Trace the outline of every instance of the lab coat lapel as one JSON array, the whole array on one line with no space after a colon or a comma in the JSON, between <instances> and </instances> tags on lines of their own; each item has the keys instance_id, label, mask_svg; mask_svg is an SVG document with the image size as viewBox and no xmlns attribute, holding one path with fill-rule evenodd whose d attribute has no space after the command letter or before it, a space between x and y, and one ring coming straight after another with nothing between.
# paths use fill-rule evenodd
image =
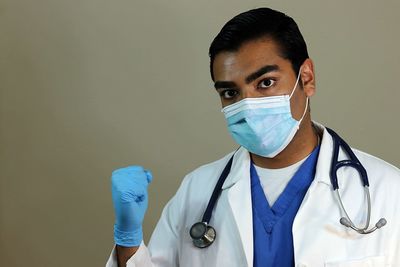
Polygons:
<instances>
[{"instance_id":1,"label":"lab coat lapel","mask_svg":"<svg viewBox=\"0 0 400 267\"><path fill-rule=\"evenodd\" d=\"M341 230L338 223L339 213L339 209L336 202L331 187L329 172L332 157L333 141L330 135L324 127L316 123L314 123L319 132L323 133L320 150L317 162L315 177L306 194L299 209L294 221L292 230L293 234L294 249L296 266L303 266L304 261L312 266L316 266L315 262L322 259L323 252L317 257L314 255L316 250L325 251L329 249L332 241L329 241L328 236L332 236L337 232ZM324 238L325 242L320 242L321 236L328 233Z\"/></svg>"},{"instance_id":2,"label":"lab coat lapel","mask_svg":"<svg viewBox=\"0 0 400 267\"><path fill-rule=\"evenodd\" d=\"M242 243L242 247L245 255L248 267L253 265L253 236L252 213L250 178L250 159L249 154L246 149L241 148L236 152L230 174L224 184L223 189L227 190L228 200Z\"/></svg>"},{"instance_id":3,"label":"lab coat lapel","mask_svg":"<svg viewBox=\"0 0 400 267\"><path fill-rule=\"evenodd\" d=\"M296 225L296 221L301 221L303 216L309 216L307 207L308 207L309 202L313 208L313 204L317 203L322 204L320 203L321 199L309 199L314 196L313 192L321 185L325 188L330 189L331 186L329 173L330 169L330 165L332 158L333 142L332 138L325 128L321 125L315 122L312 123L317 127L318 132L322 133L322 138L320 150L317 161L315 177L306 194L299 209L295 219L294 225ZM312 214L312 209L310 211Z\"/></svg>"}]
</instances>

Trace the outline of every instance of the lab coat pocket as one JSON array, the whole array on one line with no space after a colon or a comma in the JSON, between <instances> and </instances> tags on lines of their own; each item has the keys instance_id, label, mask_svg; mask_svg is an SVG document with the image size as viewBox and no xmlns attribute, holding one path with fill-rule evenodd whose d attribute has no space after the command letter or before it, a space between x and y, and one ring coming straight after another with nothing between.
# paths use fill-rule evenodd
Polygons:
<instances>
[{"instance_id":1,"label":"lab coat pocket","mask_svg":"<svg viewBox=\"0 0 400 267\"><path fill-rule=\"evenodd\" d=\"M388 267L392 265L388 264L385 264L385 257L383 256L376 256L374 257L368 257L360 259L351 260L339 261L325 262L324 266L327 267L384 267Z\"/></svg>"}]
</instances>

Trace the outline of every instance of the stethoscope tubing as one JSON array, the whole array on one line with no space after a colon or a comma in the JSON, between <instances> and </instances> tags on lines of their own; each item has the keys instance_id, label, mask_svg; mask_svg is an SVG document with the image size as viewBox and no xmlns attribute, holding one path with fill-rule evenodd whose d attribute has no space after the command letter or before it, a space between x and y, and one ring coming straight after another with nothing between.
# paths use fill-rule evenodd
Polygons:
<instances>
[{"instance_id":1,"label":"stethoscope tubing","mask_svg":"<svg viewBox=\"0 0 400 267\"><path fill-rule=\"evenodd\" d=\"M339 135L330 128L326 128L332 137L333 143L333 151L331 163L330 176L331 183L334 190L340 189L339 188L337 174L338 169L346 166L355 168L359 172L364 188L365 186L369 187L369 182L367 173L365 169L360 162L350 147ZM340 147L342 147L344 151L351 160L346 160L338 161Z\"/></svg>"},{"instance_id":2,"label":"stethoscope tubing","mask_svg":"<svg viewBox=\"0 0 400 267\"><path fill-rule=\"evenodd\" d=\"M369 186L369 181L367 172L350 147L338 134L331 129L326 128L333 138L333 153L331 162L330 177L332 186L337 198L339 205L345 216L340 219L341 224L352 229L360 234L367 234L371 233L387 224L386 219L382 218L376 223L374 227L368 230L370 224L371 214L371 200ZM351 167L357 170L360 176L364 189L367 200L367 216L364 228L357 227L351 219L347 212L345 208L339 192L339 187L337 175L337 171L343 167ZM350 159L338 161L340 147L342 147L343 151Z\"/></svg>"},{"instance_id":3,"label":"stethoscope tubing","mask_svg":"<svg viewBox=\"0 0 400 267\"><path fill-rule=\"evenodd\" d=\"M360 234L369 234L382 227L388 222L382 217L375 225L374 227L368 230L370 224L371 214L371 200L369 188L369 182L367 172L350 147L337 133L330 129L326 128L329 133L332 137L333 143L333 149L330 172L330 180L334 191L338 201L339 205L345 216L339 219L341 224L352 229ZM358 171L364 188L367 200L367 217L365 226L362 228L357 227L350 218L345 208L339 192L339 187L337 175L337 170L343 167L353 167ZM216 232L214 228L209 225L210 219L217 200L222 190L222 186L230 172L234 156L237 152L235 151L224 168L217 182L202 218L202 221L194 224L190 230L190 234L193 240L194 245L199 248L204 248L210 246L214 241L216 237ZM338 161L340 146L349 159Z\"/></svg>"},{"instance_id":4,"label":"stethoscope tubing","mask_svg":"<svg viewBox=\"0 0 400 267\"><path fill-rule=\"evenodd\" d=\"M209 224L211 218L212 212L221 191L223 184L227 177L230 172L235 152L231 157L220 176L215 187L211 196L208 204L203 216L202 221L204 223Z\"/></svg>"}]
</instances>

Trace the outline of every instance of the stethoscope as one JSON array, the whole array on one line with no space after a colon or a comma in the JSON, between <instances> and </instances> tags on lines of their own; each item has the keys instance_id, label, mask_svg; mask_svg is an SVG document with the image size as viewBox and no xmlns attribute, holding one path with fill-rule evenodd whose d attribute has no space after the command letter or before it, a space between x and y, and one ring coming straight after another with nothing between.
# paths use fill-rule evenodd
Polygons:
<instances>
[{"instance_id":1,"label":"stethoscope","mask_svg":"<svg viewBox=\"0 0 400 267\"><path fill-rule=\"evenodd\" d=\"M369 234L382 227L387 223L386 219L382 218L369 230L371 211L371 205L368 176L366 171L350 147L339 135L329 128L326 128L332 137L333 139L333 152L330 173L330 179L332 186L341 208L344 213L344 217L339 220L341 224L352 229L360 234ZM367 198L367 219L364 227L357 227L350 218L345 209L339 193L339 187L338 183L337 172L341 167L352 167L356 169L360 175ZM194 247L203 248L210 246L215 241L216 235L215 229L209 225L213 209L222 190L222 186L230 171L234 155L232 156L223 170L219 178L211 196L201 222L194 223L190 230L190 235L193 241ZM349 159L338 161L339 151L340 147L341 147Z\"/></svg>"}]
</instances>

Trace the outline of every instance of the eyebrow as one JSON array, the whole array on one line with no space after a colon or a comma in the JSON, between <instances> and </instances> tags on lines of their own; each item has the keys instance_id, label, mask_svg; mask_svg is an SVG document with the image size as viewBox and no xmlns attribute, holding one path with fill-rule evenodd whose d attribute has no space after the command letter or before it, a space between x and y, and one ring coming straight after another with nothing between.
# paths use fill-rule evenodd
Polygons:
<instances>
[{"instance_id":1,"label":"eyebrow","mask_svg":"<svg viewBox=\"0 0 400 267\"><path fill-rule=\"evenodd\" d=\"M247 84L255 80L261 76L267 73L280 70L279 66L277 65L266 65L248 76L247 76L245 80L246 84Z\"/></svg>"},{"instance_id":2,"label":"eyebrow","mask_svg":"<svg viewBox=\"0 0 400 267\"><path fill-rule=\"evenodd\" d=\"M279 71L280 69L278 65L267 65L262 67L256 71L247 76L245 79L246 84L247 84L255 80L261 76L267 73L275 71ZM233 88L237 87L235 82L229 81L216 81L214 84L215 89L226 88Z\"/></svg>"},{"instance_id":3,"label":"eyebrow","mask_svg":"<svg viewBox=\"0 0 400 267\"><path fill-rule=\"evenodd\" d=\"M215 89L217 90L223 88L235 88L237 87L235 82L227 81L216 81L214 84Z\"/></svg>"}]
</instances>

